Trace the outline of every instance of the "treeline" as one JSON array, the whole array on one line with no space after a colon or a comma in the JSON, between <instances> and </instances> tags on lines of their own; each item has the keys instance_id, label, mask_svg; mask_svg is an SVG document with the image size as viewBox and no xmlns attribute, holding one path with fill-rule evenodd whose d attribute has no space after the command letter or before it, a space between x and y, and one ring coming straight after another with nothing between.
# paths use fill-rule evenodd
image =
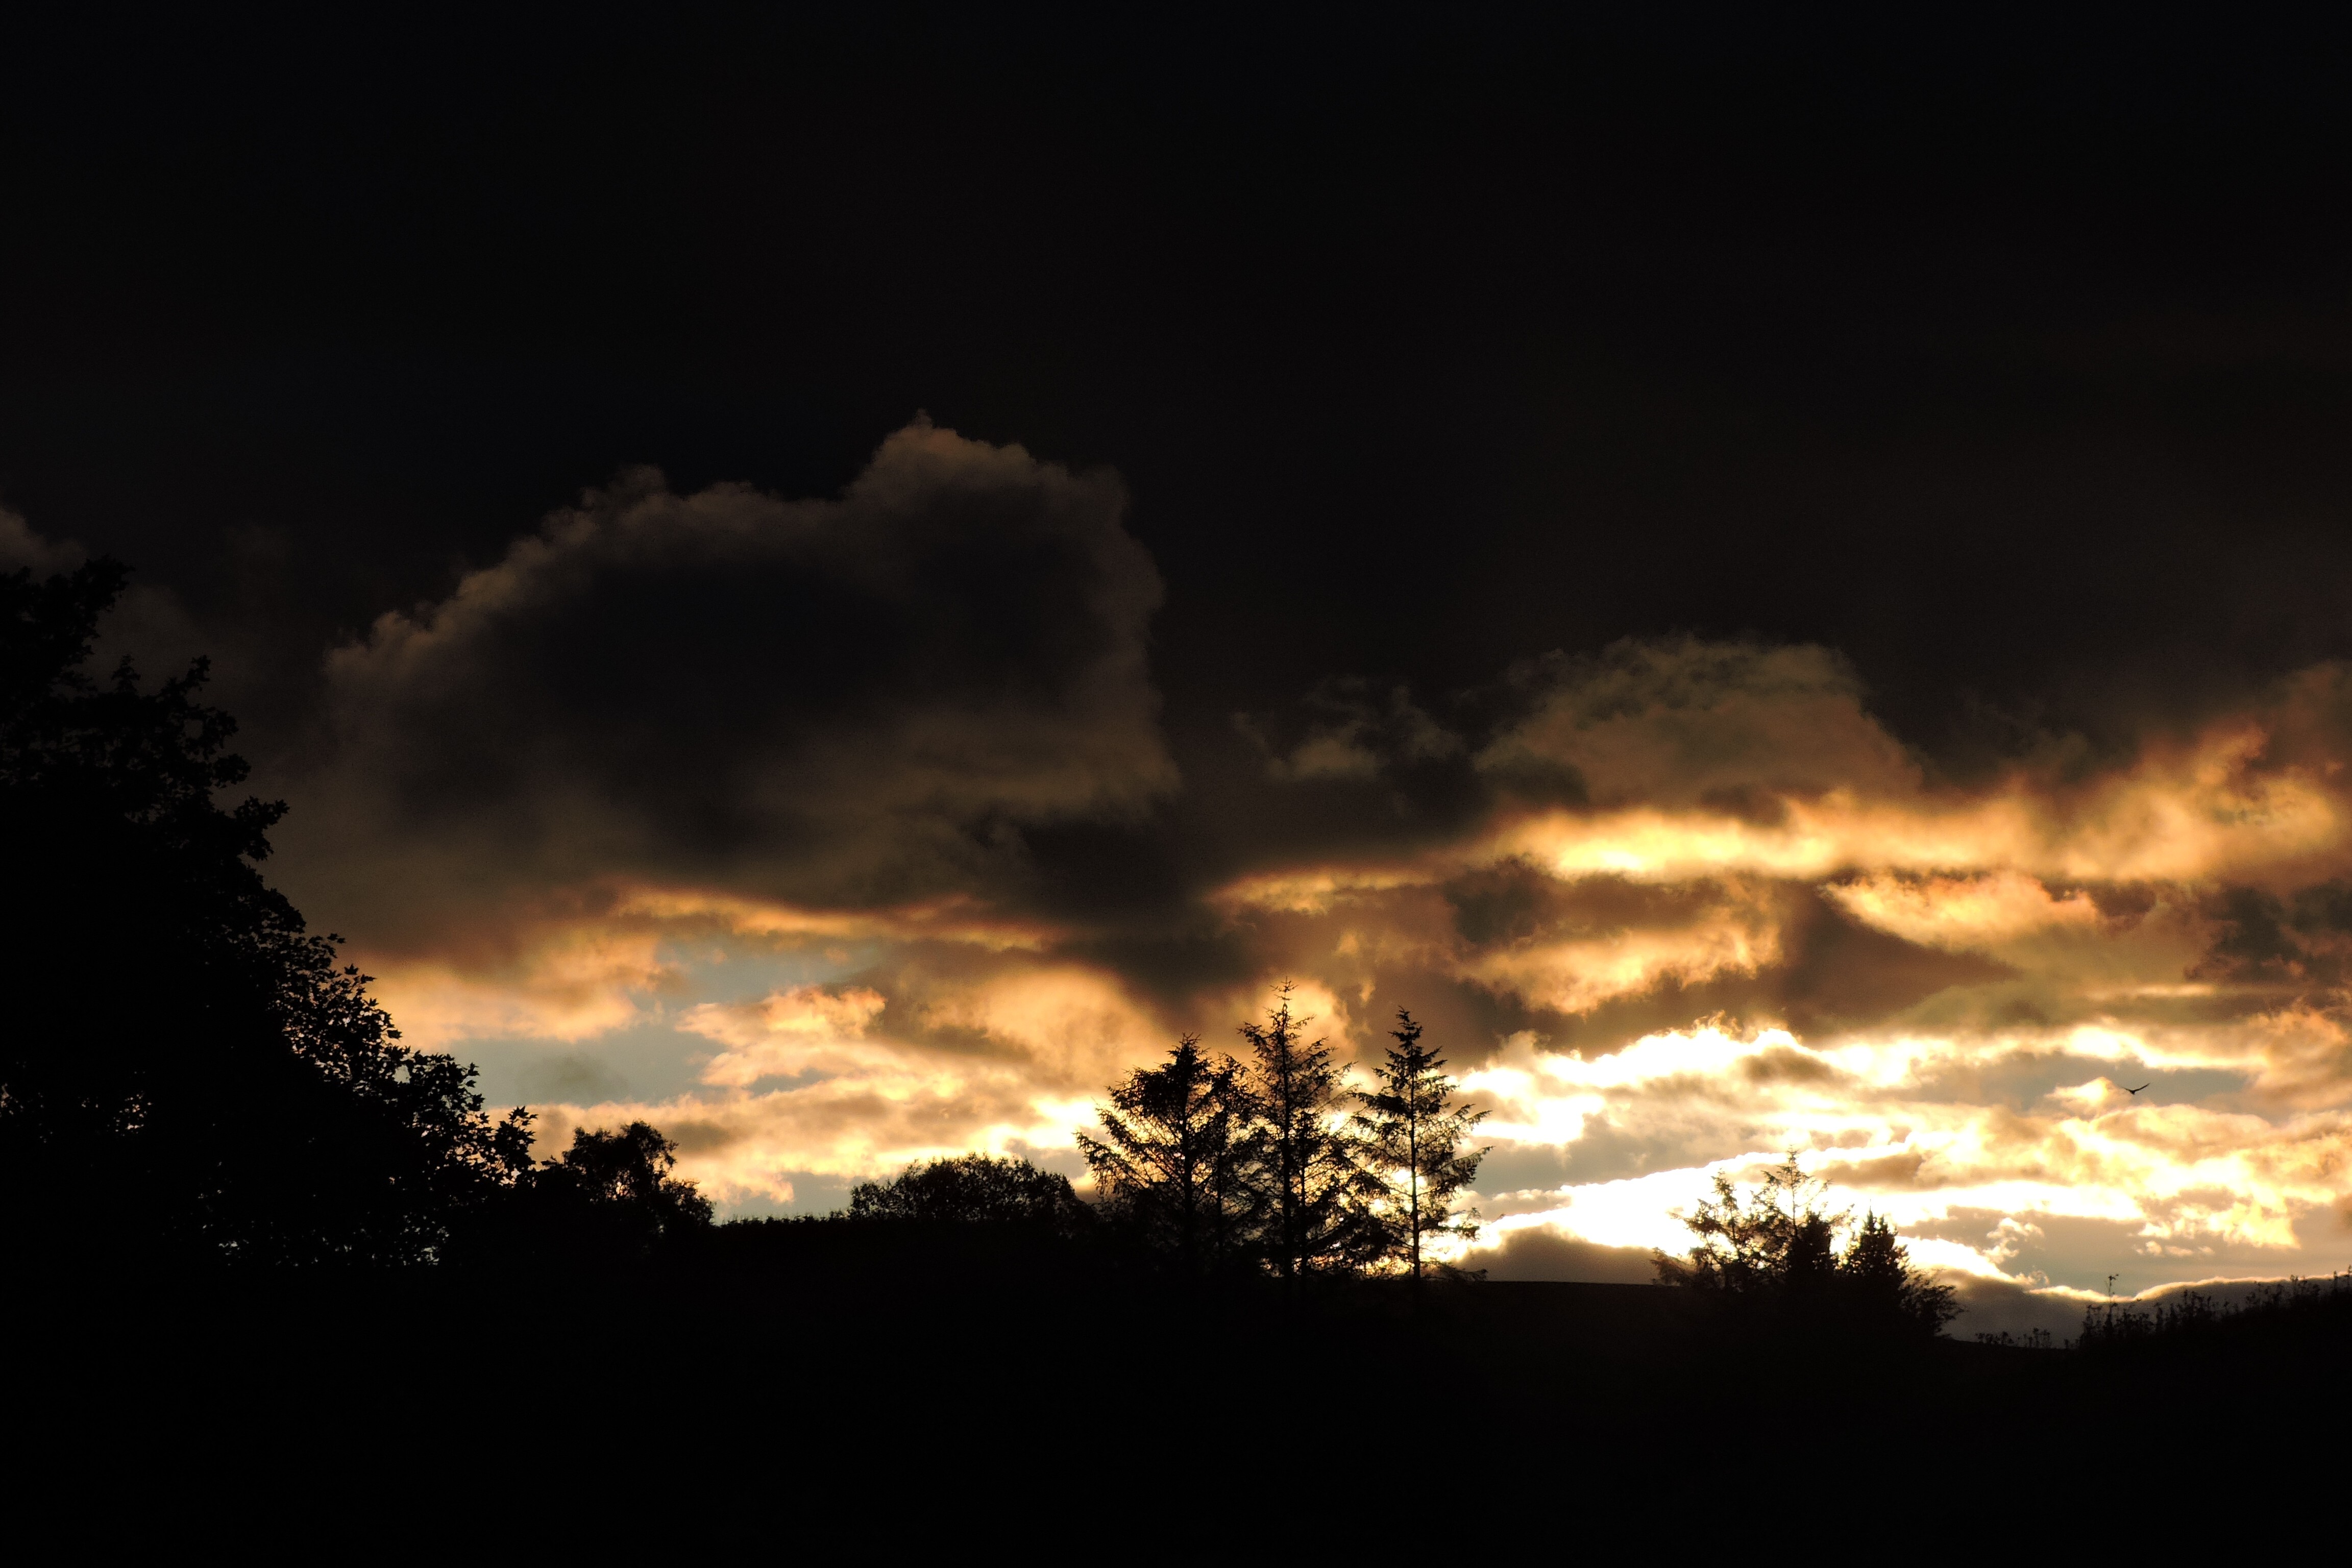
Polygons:
<instances>
[{"instance_id":1,"label":"treeline","mask_svg":"<svg viewBox=\"0 0 2352 1568\"><path fill-rule=\"evenodd\" d=\"M12 1257L303 1268L643 1258L713 1230L710 1204L675 1173L675 1148L653 1127L581 1131L555 1158L541 1158L527 1110L490 1114L468 1064L407 1047L359 974L259 874L282 803L217 804L247 778L228 715L203 702L204 663L150 689L126 663L100 681L82 669L127 574L105 560L37 582L25 570L0 576L0 847L16 918L4 957L10 1016L0 1036L0 1173L15 1197L0 1215L0 1244ZM1479 1120L1407 1011L1366 1089L1351 1089L1327 1040L1309 1036L1286 988L1262 1021L1244 1025L1239 1058L1184 1037L1164 1059L1110 1086L1096 1131L1079 1140L1096 1191L1084 1202L1063 1177L980 1154L930 1163L856 1190L839 1223L863 1227L1007 1226L1193 1277L1339 1278L1450 1275L1478 1219L1460 1204L1485 1152L1470 1144ZM1746 1197L1726 1183L1689 1218L1700 1243L1686 1258L1659 1258L1660 1279L1727 1303L1905 1323L1931 1332L1952 1315L1950 1293L1920 1278L1883 1221L1826 1214L1792 1160Z\"/></svg>"},{"instance_id":2,"label":"treeline","mask_svg":"<svg viewBox=\"0 0 2352 1568\"><path fill-rule=\"evenodd\" d=\"M2294 1278L2258 1285L2238 1300L2220 1300L2205 1291L2189 1289L2152 1303L2099 1302L2088 1304L2074 1348L2097 1352L2114 1352L2139 1347L2213 1345L2247 1338L2344 1337L2352 1328L2352 1273L2338 1272L2322 1279Z\"/></svg>"},{"instance_id":3,"label":"treeline","mask_svg":"<svg viewBox=\"0 0 2352 1568\"><path fill-rule=\"evenodd\" d=\"M472 1066L406 1047L359 973L259 874L282 803L217 804L247 778L229 715L203 702L204 663L149 689L127 662L101 681L84 673L100 619L123 590L124 568L102 560L37 583L25 570L0 577L0 841L17 920L5 958L12 1016L0 1042L0 1171L19 1198L0 1217L11 1255L310 1267L641 1257L710 1227L710 1205L675 1174L675 1149L651 1126L583 1131L554 1159L538 1157L529 1111L488 1112ZM1179 1273L1286 1278L1445 1274L1477 1222L1459 1203L1483 1156L1469 1142L1479 1121L1406 1011L1368 1089L1350 1089L1327 1039L1308 1036L1286 988L1263 1021L1244 1025L1240 1059L1183 1038L1165 1059L1111 1086L1096 1131L1080 1139L1097 1189L1087 1204L1060 1177L980 1155L930 1163L856 1190L845 1221L1017 1221L1033 1232L1090 1237ZM1890 1236L1869 1227L1825 1275L1814 1227L1725 1211L1686 1279L1736 1296L1833 1277L1934 1320L1933 1294L1904 1274Z\"/></svg>"},{"instance_id":4,"label":"treeline","mask_svg":"<svg viewBox=\"0 0 2352 1568\"><path fill-rule=\"evenodd\" d=\"M1286 985L1265 1022L1242 1025L1250 1059L1210 1056L1189 1036L1156 1068L1137 1070L1113 1088L1099 1112L1100 1136L1079 1135L1107 1217L1191 1272L1257 1266L1286 1279L1318 1273L1396 1272L1413 1278L1453 1269L1435 1254L1476 1235L1476 1212L1457 1213L1457 1196L1473 1180L1485 1151L1464 1146L1485 1112L1456 1104L1454 1081L1409 1012L1400 1008L1391 1041L1368 1090L1349 1090L1327 1040L1307 1038Z\"/></svg>"},{"instance_id":5,"label":"treeline","mask_svg":"<svg viewBox=\"0 0 2352 1568\"><path fill-rule=\"evenodd\" d=\"M0 576L0 845L17 920L4 958L12 1016L0 1040L0 1171L18 1200L0 1218L12 1256L277 1266L396 1266L535 1258L636 1257L710 1225L710 1205L675 1174L675 1148L649 1125L582 1131L557 1158L538 1158L529 1111L488 1112L470 1065L404 1046L362 976L259 873L283 803L217 804L247 777L229 715L203 702L204 662L150 689L126 660L101 681L84 673L100 620L123 591L125 569L104 560L37 582L26 570ZM1265 1022L1245 1026L1249 1061L1204 1053L1193 1038L1112 1089L1098 1136L1085 1140L1100 1202L1082 1205L1065 1181L985 1159L938 1163L857 1192L850 1218L981 1216L1028 1205L1204 1274L1256 1268L1283 1277L1442 1268L1432 1250L1475 1231L1454 1204L1479 1161L1463 1143L1478 1115L1453 1105L1454 1085L1407 1015L1371 1091L1349 1091L1326 1040L1307 1038L1286 992Z\"/></svg>"},{"instance_id":6,"label":"treeline","mask_svg":"<svg viewBox=\"0 0 2352 1568\"><path fill-rule=\"evenodd\" d=\"M1082 1202L1065 1177L976 1153L912 1165L894 1181L863 1184L832 1222L989 1226L1072 1242L1104 1239L1189 1275L1478 1277L1434 1256L1476 1236L1476 1211L1458 1207L1485 1152L1465 1145L1484 1112L1456 1103L1456 1086L1406 1010L1370 1090L1348 1090L1326 1040L1307 1040L1286 987L1264 1023L1242 1026L1251 1058L1212 1057L1187 1037L1160 1065L1129 1074L1098 1109L1101 1135L1078 1138L1097 1180L1097 1202ZM1829 1209L1826 1183L1805 1174L1793 1151L1746 1191L1719 1173L1711 1195L1680 1216L1696 1240L1686 1255L1653 1254L1658 1283L1681 1288L1743 1328L1906 1339L1933 1339L1959 1311L1953 1290L1912 1266L1906 1249L1884 1216Z\"/></svg>"},{"instance_id":7,"label":"treeline","mask_svg":"<svg viewBox=\"0 0 2352 1568\"><path fill-rule=\"evenodd\" d=\"M1465 1144L1484 1113L1456 1103L1456 1085L1407 1010L1400 1009L1391 1045L1369 1090L1349 1089L1328 1040L1309 1037L1285 986L1265 1021L1242 1025L1249 1059L1203 1051L1196 1036L1183 1037L1160 1065L1135 1070L1109 1089L1097 1131L1077 1140L1095 1176L1095 1201L1081 1199L1066 1177L980 1153L913 1164L893 1180L859 1184L837 1221L1013 1226L1072 1241L1090 1238L1188 1276L1264 1274L1279 1278L1456 1275L1443 1253L1475 1237L1476 1215L1458 1204L1484 1153Z\"/></svg>"}]
</instances>

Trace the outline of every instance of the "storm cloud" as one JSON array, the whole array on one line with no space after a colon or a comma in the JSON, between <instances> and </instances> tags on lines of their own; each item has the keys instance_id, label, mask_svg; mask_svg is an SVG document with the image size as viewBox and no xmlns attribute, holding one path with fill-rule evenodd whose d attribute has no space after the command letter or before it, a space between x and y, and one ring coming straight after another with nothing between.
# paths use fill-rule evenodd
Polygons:
<instances>
[{"instance_id":1,"label":"storm cloud","mask_svg":"<svg viewBox=\"0 0 2352 1568\"><path fill-rule=\"evenodd\" d=\"M1151 561L1122 527L1123 487L918 422L884 441L869 467L835 500L790 502L730 484L677 496L651 470L635 470L555 516L439 601L389 615L328 658L326 708L310 764L288 782L306 805L287 843L305 895L385 942L421 942L478 906L551 889L684 884L836 910L899 905L998 888L1021 873L1024 828L1052 822L1133 816L1176 784L1147 663L1147 631L1162 590Z\"/></svg>"}]
</instances>

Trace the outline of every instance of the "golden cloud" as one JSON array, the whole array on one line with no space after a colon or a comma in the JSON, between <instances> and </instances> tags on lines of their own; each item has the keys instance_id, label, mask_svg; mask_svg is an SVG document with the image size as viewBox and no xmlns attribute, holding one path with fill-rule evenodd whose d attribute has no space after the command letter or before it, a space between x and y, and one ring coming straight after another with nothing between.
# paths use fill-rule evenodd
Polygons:
<instances>
[{"instance_id":1,"label":"golden cloud","mask_svg":"<svg viewBox=\"0 0 2352 1568\"><path fill-rule=\"evenodd\" d=\"M1808 882L1855 872L1948 873L2003 870L2079 882L2187 881L2260 872L2341 847L2347 808L2326 780L2307 768L2264 773L2254 767L2267 742L2264 731L2241 724L2212 734L2181 755L2155 754L2124 775L2057 797L2023 774L1982 795L1874 797L1841 785L1816 796L1773 795L1771 820L1705 808L1683 810L1644 806L1597 813L1543 811L1502 826L1475 852L1486 858L1524 858L1565 878L1605 874L1651 881L1744 873Z\"/></svg>"},{"instance_id":2,"label":"golden cloud","mask_svg":"<svg viewBox=\"0 0 2352 1568\"><path fill-rule=\"evenodd\" d=\"M1022 965L953 980L908 975L895 1000L868 984L793 986L742 1004L700 1003L677 1016L677 1027L722 1047L700 1066L705 1091L658 1102L542 1106L543 1133L559 1143L573 1126L605 1126L640 1118L655 1121L680 1142L682 1172L722 1197L790 1200L793 1173L856 1178L896 1169L910 1161L982 1149L991 1152L1073 1150L1076 1130L1093 1121L1092 1094L1101 1083L1164 1049L1165 1037L1112 979L1077 967Z\"/></svg>"},{"instance_id":3,"label":"golden cloud","mask_svg":"<svg viewBox=\"0 0 2352 1568\"><path fill-rule=\"evenodd\" d=\"M681 977L677 964L662 958L660 932L637 926L585 921L548 925L467 961L457 956L358 953L375 976L375 990L412 1045L436 1050L467 1039L517 1037L568 1041L587 1039L641 1021L644 998L674 986Z\"/></svg>"},{"instance_id":4,"label":"golden cloud","mask_svg":"<svg viewBox=\"0 0 2352 1568\"><path fill-rule=\"evenodd\" d=\"M2019 871L2005 869L1975 876L1909 877L1881 871L1824 888L1823 892L1862 921L1918 944L1950 949L1999 951L2053 930L2096 930L2103 918L2094 899L2080 889L2055 896L2041 880Z\"/></svg>"},{"instance_id":5,"label":"golden cloud","mask_svg":"<svg viewBox=\"0 0 2352 1568\"><path fill-rule=\"evenodd\" d=\"M2137 1100L2105 1076L2050 1089L2022 1108L1938 1098L1946 1055L1939 1042L1910 1041L1812 1051L1781 1030L1743 1035L1705 1027L1651 1036L1594 1060L1543 1051L1523 1040L1497 1064L1467 1076L1464 1086L1494 1110L1484 1131L1509 1145L1573 1144L1596 1120L1654 1146L1713 1142L1716 1157L1639 1176L1504 1195L1517 1224L1542 1224L1590 1242L1679 1249L1686 1241L1671 1211L1700 1197L1715 1172L1750 1166L1792 1147L1842 1203L1871 1207L1912 1228L1979 1211L2005 1216L1976 1247L1946 1239L1931 1249L1941 1265L1996 1276L2023 1225L2056 1216L2126 1226L2144 1250L2216 1245L2279 1249L2298 1247L2297 1223L2339 1202L2352 1152L2352 1120L2341 1112L2272 1114ZM2048 1055L2042 1041L1970 1047L1979 1060L2007 1058L2027 1083Z\"/></svg>"},{"instance_id":6,"label":"golden cloud","mask_svg":"<svg viewBox=\"0 0 2352 1568\"><path fill-rule=\"evenodd\" d=\"M796 1077L805 1073L853 1074L872 1069L878 1056L866 1042L866 1029L887 1005L880 993L858 985L833 994L817 985L807 985L772 994L747 1006L706 1003L688 1009L678 1020L679 1028L721 1042L729 1048L711 1059L699 1076L704 1083L728 1088L746 1088L766 1079Z\"/></svg>"},{"instance_id":7,"label":"golden cloud","mask_svg":"<svg viewBox=\"0 0 2352 1568\"><path fill-rule=\"evenodd\" d=\"M2024 764L1967 789L1937 783L1868 715L1849 670L1827 653L1671 644L1522 671L1527 713L1474 754L1436 746L1407 697L1331 696L1266 788L1324 788L1433 756L1498 782L1485 814L1410 848L1265 860L1196 896L1189 917L1214 934L1216 963L1183 983L1143 984L1081 915L1045 920L969 886L893 902L804 903L683 879L609 881L474 964L413 959L383 971L403 1020L438 1040L494 1033L578 1041L625 1023L664 1023L695 1056L696 1089L664 1100L545 1107L549 1129L644 1114L680 1137L688 1172L721 1196L782 1198L797 1174L854 1180L962 1149L1066 1153L1102 1088L1192 1028L1223 1040L1285 980L1345 1056L1373 1057L1400 1002L1433 1026L1488 1121L1491 1242L1524 1231L1609 1248L1683 1246L1675 1215L1711 1180L1794 1147L1844 1202L1877 1208L1906 1229L1917 1258L1991 1281L2025 1279L2093 1229L2145 1256L2205 1269L2347 1245L2334 1228L2352 1173L2352 893L2342 896L2352 727L2328 727L2343 681L2305 680L2284 703L2149 745L2121 765L2065 774ZM828 977L730 997L711 993L728 964L762 955L812 964Z\"/></svg>"}]
</instances>

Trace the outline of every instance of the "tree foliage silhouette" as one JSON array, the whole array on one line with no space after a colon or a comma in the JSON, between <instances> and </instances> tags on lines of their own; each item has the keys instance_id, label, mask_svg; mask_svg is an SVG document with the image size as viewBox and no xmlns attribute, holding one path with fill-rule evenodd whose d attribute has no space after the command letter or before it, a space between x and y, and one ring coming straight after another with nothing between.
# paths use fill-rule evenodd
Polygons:
<instances>
[{"instance_id":1,"label":"tree foliage silhouette","mask_svg":"<svg viewBox=\"0 0 2352 1568\"><path fill-rule=\"evenodd\" d=\"M1244 1023L1239 1029L1253 1049L1249 1086L1264 1129L1255 1151L1266 1195L1262 1247L1274 1270L1285 1279L1360 1267L1380 1254L1382 1237L1372 1210L1381 1190L1360 1163L1359 1145L1337 1110L1344 1092L1339 1066L1327 1041L1303 1037L1307 1019L1293 1016L1291 986L1285 984L1265 1024Z\"/></svg>"},{"instance_id":2,"label":"tree foliage silhouette","mask_svg":"<svg viewBox=\"0 0 2352 1568\"><path fill-rule=\"evenodd\" d=\"M1455 1081L1442 1071L1446 1062L1423 1043L1423 1027L1402 1007L1384 1062L1375 1068L1376 1089L1355 1095L1363 1110L1352 1119L1369 1170L1386 1190L1379 1217L1389 1253L1416 1281L1423 1277L1425 1242L1440 1237L1473 1238L1477 1231L1475 1210L1458 1215L1453 1207L1457 1194L1473 1181L1485 1152L1462 1147L1486 1112L1454 1105Z\"/></svg>"},{"instance_id":3,"label":"tree foliage silhouette","mask_svg":"<svg viewBox=\"0 0 2352 1568\"><path fill-rule=\"evenodd\" d=\"M1866 1213L1839 1262L1840 1279L1854 1306L1865 1319L1903 1324L1932 1335L1960 1313L1953 1287L1937 1283L1910 1265L1908 1253L1885 1218Z\"/></svg>"},{"instance_id":4,"label":"tree foliage silhouette","mask_svg":"<svg viewBox=\"0 0 2352 1568\"><path fill-rule=\"evenodd\" d=\"M1660 1282L1691 1287L1733 1301L1798 1309L1826 1321L1934 1334L1958 1311L1952 1289L1934 1282L1909 1264L1907 1252L1886 1220L1869 1213L1857 1225L1849 1212L1830 1213L1824 1206L1828 1184L1805 1173L1792 1150L1781 1163L1766 1170L1754 1191L1743 1194L1721 1171L1714 1177L1713 1194L1680 1217L1699 1239L1682 1259L1656 1251L1653 1258ZM1837 1245L1841 1231L1853 1232L1842 1255Z\"/></svg>"},{"instance_id":5,"label":"tree foliage silhouette","mask_svg":"<svg viewBox=\"0 0 2352 1568\"><path fill-rule=\"evenodd\" d=\"M1135 1070L1109 1090L1110 1105L1097 1108L1103 1138L1080 1133L1076 1140L1094 1173L1101 1202L1108 1214L1148 1246L1166 1255L1187 1273L1213 1268L1237 1256L1260 1205L1249 1175L1256 1152L1257 1106L1241 1081L1241 1068L1231 1057L1211 1058L1200 1049L1196 1037L1185 1036L1160 1067Z\"/></svg>"},{"instance_id":6,"label":"tree foliage silhouette","mask_svg":"<svg viewBox=\"0 0 2352 1568\"><path fill-rule=\"evenodd\" d=\"M890 1181L864 1183L853 1189L848 1213L852 1219L1007 1225L1066 1237L1085 1233L1096 1220L1092 1210L1076 1195L1066 1177L1039 1170L1025 1160L1002 1159L976 1152L912 1164Z\"/></svg>"},{"instance_id":7,"label":"tree foliage silhouette","mask_svg":"<svg viewBox=\"0 0 2352 1568\"><path fill-rule=\"evenodd\" d=\"M616 1131L579 1129L562 1157L548 1160L520 1184L528 1228L518 1239L528 1250L544 1250L551 1242L572 1253L601 1260L646 1256L667 1242L710 1226L714 1208L691 1182L676 1177L676 1144L651 1125L637 1120Z\"/></svg>"},{"instance_id":8,"label":"tree foliage silhouette","mask_svg":"<svg viewBox=\"0 0 2352 1568\"><path fill-rule=\"evenodd\" d=\"M1690 1214L1679 1216L1699 1239L1684 1260L1655 1254L1655 1262L1661 1279L1737 1296L1824 1279L1835 1267L1835 1230L1846 1216L1828 1214L1822 1207L1828 1184L1805 1174L1792 1151L1782 1163L1766 1170L1753 1192L1742 1193L1723 1171L1713 1177L1713 1198L1701 1200Z\"/></svg>"},{"instance_id":9,"label":"tree foliage silhouette","mask_svg":"<svg viewBox=\"0 0 2352 1568\"><path fill-rule=\"evenodd\" d=\"M127 1252L277 1263L415 1262L440 1256L456 1229L511 1185L527 1138L485 1116L471 1067L405 1047L357 973L257 872L284 805L250 799L224 810L214 796L244 782L247 764L227 751L234 721L199 700L205 663L148 690L126 660L102 683L83 672L101 618L123 590L126 570L103 560L36 584L25 570L0 576L0 850L18 921L2 963L13 1016L0 1041L0 1177L45 1202L12 1205L5 1223L14 1249Z\"/></svg>"}]
</instances>

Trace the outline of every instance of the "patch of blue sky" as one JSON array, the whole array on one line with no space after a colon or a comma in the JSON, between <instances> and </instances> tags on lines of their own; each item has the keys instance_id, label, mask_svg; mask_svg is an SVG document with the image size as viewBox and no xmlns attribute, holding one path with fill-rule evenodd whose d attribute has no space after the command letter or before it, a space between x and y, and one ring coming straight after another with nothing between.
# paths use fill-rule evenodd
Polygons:
<instances>
[{"instance_id":1,"label":"patch of blue sky","mask_svg":"<svg viewBox=\"0 0 2352 1568\"><path fill-rule=\"evenodd\" d=\"M636 996L640 1016L631 1024L583 1039L561 1040L524 1036L486 1036L463 1039L447 1048L481 1068L480 1089L492 1105L667 1100L701 1090L701 1068L721 1047L708 1037L677 1027L677 1017L699 1003L745 1004L801 985L836 984L873 964L881 952L878 943L787 950L765 943L684 942L662 948L659 959L677 979L671 985ZM763 1081L762 1089L790 1087L794 1080Z\"/></svg>"},{"instance_id":2,"label":"patch of blue sky","mask_svg":"<svg viewBox=\"0 0 2352 1568\"><path fill-rule=\"evenodd\" d=\"M583 1039L565 1041L527 1037L489 1037L468 1040L452 1048L481 1068L480 1087L490 1105L661 1101L698 1089L700 1066L719 1048L708 1038L678 1030L670 1017L653 1016L639 1023Z\"/></svg>"},{"instance_id":3,"label":"patch of blue sky","mask_svg":"<svg viewBox=\"0 0 2352 1568\"><path fill-rule=\"evenodd\" d=\"M886 950L884 943L867 942L797 947L740 940L666 943L657 951L658 961L678 977L674 986L666 989L661 1001L671 1011L703 1002L737 1003L755 1001L775 992L813 984L832 985L855 976L879 962Z\"/></svg>"},{"instance_id":4,"label":"patch of blue sky","mask_svg":"<svg viewBox=\"0 0 2352 1568\"><path fill-rule=\"evenodd\" d=\"M740 1194L719 1205L719 1217L723 1220L831 1214L846 1208L853 1182L848 1177L798 1171L781 1172L782 1178L790 1184L793 1197L782 1202L762 1194Z\"/></svg>"}]
</instances>

